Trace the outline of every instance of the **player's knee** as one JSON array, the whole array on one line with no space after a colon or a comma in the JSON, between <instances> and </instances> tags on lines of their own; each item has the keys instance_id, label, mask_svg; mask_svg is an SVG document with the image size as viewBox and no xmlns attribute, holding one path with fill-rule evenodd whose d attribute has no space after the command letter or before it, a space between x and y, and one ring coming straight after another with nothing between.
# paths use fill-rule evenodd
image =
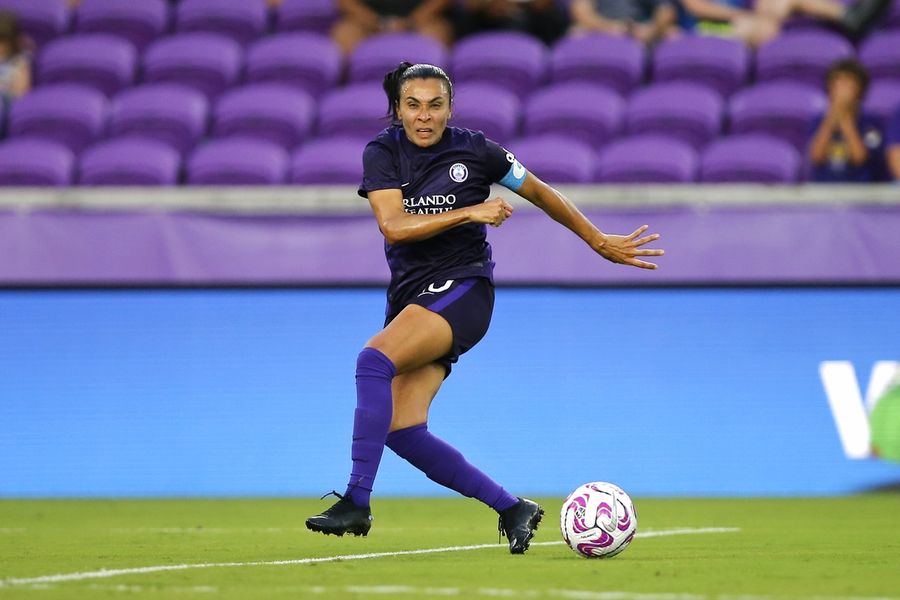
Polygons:
<instances>
[{"instance_id":1,"label":"player's knee","mask_svg":"<svg viewBox=\"0 0 900 600\"><path fill-rule=\"evenodd\" d=\"M371 347L365 347L359 354L357 358L356 369L356 377L375 377L392 379L397 374L397 370L391 359L379 350Z\"/></svg>"}]
</instances>

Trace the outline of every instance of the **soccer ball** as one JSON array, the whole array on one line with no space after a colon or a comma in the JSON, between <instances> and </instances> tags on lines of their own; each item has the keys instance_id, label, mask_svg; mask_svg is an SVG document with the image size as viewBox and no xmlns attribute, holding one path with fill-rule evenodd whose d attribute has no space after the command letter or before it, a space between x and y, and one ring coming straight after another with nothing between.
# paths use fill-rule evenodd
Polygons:
<instances>
[{"instance_id":1,"label":"soccer ball","mask_svg":"<svg viewBox=\"0 0 900 600\"><path fill-rule=\"evenodd\" d=\"M634 537L637 527L637 518L633 503L628 495L616 485L605 482L591 482L580 486L567 497L562 506L560 517L560 530L565 541L574 552L588 558L607 558L617 555L627 547Z\"/></svg>"}]
</instances>

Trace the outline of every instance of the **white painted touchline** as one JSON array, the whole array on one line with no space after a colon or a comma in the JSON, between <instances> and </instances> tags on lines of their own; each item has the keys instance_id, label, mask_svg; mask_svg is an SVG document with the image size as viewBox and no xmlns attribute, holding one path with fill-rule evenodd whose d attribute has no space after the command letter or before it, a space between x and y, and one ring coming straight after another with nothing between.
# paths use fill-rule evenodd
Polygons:
<instances>
[{"instance_id":1,"label":"white painted touchline","mask_svg":"<svg viewBox=\"0 0 900 600\"><path fill-rule=\"evenodd\" d=\"M479 544L481 545L459 546L401 551L319 557L270 561L231 562L164 565L115 569L104 569L86 572L50 575L27 578L11 578L0 581L0 587L54 583L92 579L108 578L123 575L140 574L197 569L297 565L401 556L418 555L476 550L491 548L503 548L503 544ZM682 535L739 532L740 528L680 528L665 530L651 530L639 533L635 536L643 538ZM550 542L534 542L531 546L563 544L562 540Z\"/></svg>"},{"instance_id":2,"label":"white painted touchline","mask_svg":"<svg viewBox=\"0 0 900 600\"><path fill-rule=\"evenodd\" d=\"M276 588L279 593L304 593L330 597L337 592L344 592L377 596L412 596L416 598L435 597L481 597L527 599L539 599L562 598L569 600L785 600L789 598L793 600L900 600L896 597L822 596L797 596L745 594L704 594L677 592L642 592L578 590L564 589L532 590L501 588L485 588L467 589L452 587L422 587L407 585L373 585L369 586L352 585L340 587L308 586L292 586ZM147 586L136 585L90 584L87 589L129 593L138 593L151 589ZM175 587L165 588L172 593L219 593L219 588L208 586ZM30 589L47 589L53 586L36 584Z\"/></svg>"}]
</instances>

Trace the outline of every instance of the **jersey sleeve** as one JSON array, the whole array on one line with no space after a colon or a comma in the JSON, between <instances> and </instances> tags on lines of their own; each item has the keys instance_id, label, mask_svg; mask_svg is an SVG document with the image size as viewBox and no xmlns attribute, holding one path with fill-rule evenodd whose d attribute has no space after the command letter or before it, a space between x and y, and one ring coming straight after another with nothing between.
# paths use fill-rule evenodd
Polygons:
<instances>
[{"instance_id":1,"label":"jersey sleeve","mask_svg":"<svg viewBox=\"0 0 900 600\"><path fill-rule=\"evenodd\" d=\"M373 142L368 144L363 153L363 180L358 190L358 194L363 197L367 197L370 191L385 189L401 189L401 183L399 174L390 151L381 144Z\"/></svg>"},{"instance_id":2,"label":"jersey sleeve","mask_svg":"<svg viewBox=\"0 0 900 600\"><path fill-rule=\"evenodd\" d=\"M527 171L516 158L513 154L491 140L486 140L486 163L488 176L492 182L501 184L512 191L518 191L525 179Z\"/></svg>"}]
</instances>

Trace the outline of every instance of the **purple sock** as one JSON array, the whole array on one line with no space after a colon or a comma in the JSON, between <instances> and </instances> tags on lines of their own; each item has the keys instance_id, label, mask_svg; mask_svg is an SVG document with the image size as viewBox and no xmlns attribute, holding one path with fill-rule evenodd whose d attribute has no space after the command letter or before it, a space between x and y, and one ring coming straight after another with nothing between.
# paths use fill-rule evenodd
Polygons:
<instances>
[{"instance_id":1,"label":"purple sock","mask_svg":"<svg viewBox=\"0 0 900 600\"><path fill-rule=\"evenodd\" d=\"M392 416L392 403L391 384L397 370L392 362L381 352L373 348L364 348L358 357L356 372L357 402L354 421L352 445L352 470L346 493L354 503L368 508L375 478L382 455Z\"/></svg>"},{"instance_id":2,"label":"purple sock","mask_svg":"<svg viewBox=\"0 0 900 600\"><path fill-rule=\"evenodd\" d=\"M513 506L518 500L486 475L465 460L460 452L428 431L426 423L392 432L387 436L386 445L398 455L426 474L428 478L465 496L475 498L499 511Z\"/></svg>"}]
</instances>

